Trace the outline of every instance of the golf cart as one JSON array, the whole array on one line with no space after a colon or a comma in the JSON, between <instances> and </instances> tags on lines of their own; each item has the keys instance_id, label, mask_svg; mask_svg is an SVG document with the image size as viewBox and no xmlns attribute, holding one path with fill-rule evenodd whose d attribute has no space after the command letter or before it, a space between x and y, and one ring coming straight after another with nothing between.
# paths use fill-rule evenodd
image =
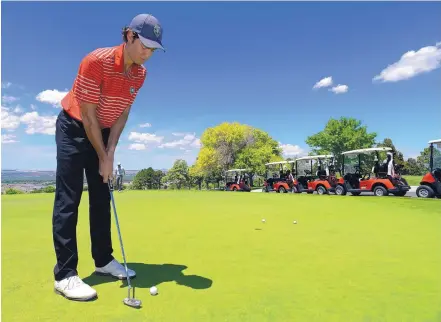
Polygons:
<instances>
[{"instance_id":1,"label":"golf cart","mask_svg":"<svg viewBox=\"0 0 441 322\"><path fill-rule=\"evenodd\" d=\"M287 182L287 168L286 166L288 162L286 161L278 161L265 164L266 168L266 172L265 177L264 186L262 190L264 192L270 192L274 191L278 193L287 193L290 189L290 188Z\"/></svg>"},{"instance_id":2,"label":"golf cart","mask_svg":"<svg viewBox=\"0 0 441 322\"><path fill-rule=\"evenodd\" d=\"M224 190L227 191L239 191L250 192L251 190L250 186L249 185L249 177L247 173L246 172L250 170L248 169L232 169L225 171L225 186Z\"/></svg>"},{"instance_id":3,"label":"golf cart","mask_svg":"<svg viewBox=\"0 0 441 322\"><path fill-rule=\"evenodd\" d=\"M311 194L315 191L319 194L329 194L329 192L334 192L337 184L337 180L335 175L334 160L334 155L313 155L311 156L306 156L289 162L293 164L292 168L293 173L295 176L294 184L292 188L292 192L297 193L306 192Z\"/></svg>"},{"instance_id":4,"label":"golf cart","mask_svg":"<svg viewBox=\"0 0 441 322\"><path fill-rule=\"evenodd\" d=\"M434 197L441 198L441 139L436 140L428 141L430 150L429 165L429 172L424 175L421 181L419 186L416 191L417 196L421 198L432 198Z\"/></svg>"},{"instance_id":5,"label":"golf cart","mask_svg":"<svg viewBox=\"0 0 441 322\"><path fill-rule=\"evenodd\" d=\"M402 179L398 167L394 164L392 149L388 147L371 148L361 149L343 152L342 178L340 178L335 190L336 195L344 195L347 191L353 195L357 196L364 192L373 192L375 196L385 196L390 193L396 196L404 196L411 188L403 177ZM380 163L381 158L385 161ZM386 153L387 158L383 158Z\"/></svg>"}]
</instances>

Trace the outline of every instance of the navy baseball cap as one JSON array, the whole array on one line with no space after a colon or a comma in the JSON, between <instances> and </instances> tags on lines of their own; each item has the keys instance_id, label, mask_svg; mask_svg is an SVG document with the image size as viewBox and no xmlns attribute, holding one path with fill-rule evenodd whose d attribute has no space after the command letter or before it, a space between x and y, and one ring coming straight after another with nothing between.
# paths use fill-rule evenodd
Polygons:
<instances>
[{"instance_id":1,"label":"navy baseball cap","mask_svg":"<svg viewBox=\"0 0 441 322\"><path fill-rule=\"evenodd\" d=\"M146 47L151 48L159 48L165 51L165 50L162 44L162 38L163 30L161 25L157 18L156 18L150 14L140 14L134 17L129 26L132 31L137 33L141 41Z\"/></svg>"}]
</instances>

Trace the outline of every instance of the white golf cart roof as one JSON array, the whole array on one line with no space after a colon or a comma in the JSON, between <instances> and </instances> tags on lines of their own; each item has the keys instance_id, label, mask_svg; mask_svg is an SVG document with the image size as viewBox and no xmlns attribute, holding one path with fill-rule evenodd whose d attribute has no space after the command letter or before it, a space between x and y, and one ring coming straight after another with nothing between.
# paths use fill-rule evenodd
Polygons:
<instances>
[{"instance_id":1,"label":"white golf cart roof","mask_svg":"<svg viewBox=\"0 0 441 322\"><path fill-rule=\"evenodd\" d=\"M269 165L284 164L288 163L288 161L277 161L273 162L267 163L264 165L268 166Z\"/></svg>"},{"instance_id":2,"label":"white golf cart roof","mask_svg":"<svg viewBox=\"0 0 441 322\"><path fill-rule=\"evenodd\" d=\"M228 170L224 171L226 172L242 172L249 171L249 169L230 169Z\"/></svg>"},{"instance_id":3,"label":"white golf cart roof","mask_svg":"<svg viewBox=\"0 0 441 322\"><path fill-rule=\"evenodd\" d=\"M300 160L305 160L322 159L327 159L335 157L332 155L310 155L312 156L308 156L302 157L292 161L293 162Z\"/></svg>"},{"instance_id":4,"label":"white golf cart roof","mask_svg":"<svg viewBox=\"0 0 441 322\"><path fill-rule=\"evenodd\" d=\"M431 144L434 143L432 144L441 143L441 139L436 139L438 140L432 140L427 143Z\"/></svg>"},{"instance_id":5,"label":"white golf cart roof","mask_svg":"<svg viewBox=\"0 0 441 322\"><path fill-rule=\"evenodd\" d=\"M390 151L393 149L389 147L376 147L374 148L369 148L346 151L342 153L343 155L358 154L368 154L377 151Z\"/></svg>"}]
</instances>

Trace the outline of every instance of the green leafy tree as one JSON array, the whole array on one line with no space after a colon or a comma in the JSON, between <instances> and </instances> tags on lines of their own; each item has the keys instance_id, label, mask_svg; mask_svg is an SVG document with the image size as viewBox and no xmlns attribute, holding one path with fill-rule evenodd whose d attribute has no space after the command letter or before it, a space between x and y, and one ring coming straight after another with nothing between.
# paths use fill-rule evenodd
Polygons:
<instances>
[{"instance_id":1,"label":"green leafy tree","mask_svg":"<svg viewBox=\"0 0 441 322\"><path fill-rule=\"evenodd\" d=\"M155 170L153 174L153 187L156 189L161 189L161 185L162 179L165 175L163 171L159 170Z\"/></svg>"},{"instance_id":2,"label":"green leafy tree","mask_svg":"<svg viewBox=\"0 0 441 322\"><path fill-rule=\"evenodd\" d=\"M189 173L189 169L188 165L186 161L181 159L177 159L174 163L172 167L164 177L162 178L163 182L167 182L173 184L177 189L181 189L184 186L190 187Z\"/></svg>"},{"instance_id":3,"label":"green leafy tree","mask_svg":"<svg viewBox=\"0 0 441 322\"><path fill-rule=\"evenodd\" d=\"M152 189L152 186L154 182L154 178L155 172L152 167L150 167L146 169L143 169L136 174L133 180L131 189L135 190L139 190Z\"/></svg>"},{"instance_id":4,"label":"green leafy tree","mask_svg":"<svg viewBox=\"0 0 441 322\"><path fill-rule=\"evenodd\" d=\"M417 160L413 158L409 158L406 163L405 166L405 170L406 174L415 176L418 175L423 175L425 171L424 166L423 166L417 162Z\"/></svg>"},{"instance_id":5,"label":"green leafy tree","mask_svg":"<svg viewBox=\"0 0 441 322\"><path fill-rule=\"evenodd\" d=\"M330 119L323 130L315 134L308 137L305 142L310 146L313 154L327 154L332 153L336 158L338 166L341 164L341 153L345 151L365 148L369 148L374 146L377 133L373 132L369 133L366 126L361 124L362 122L353 118L342 117L339 119Z\"/></svg>"},{"instance_id":6,"label":"green leafy tree","mask_svg":"<svg viewBox=\"0 0 441 322\"><path fill-rule=\"evenodd\" d=\"M199 190L201 190L202 186L202 182L204 181L204 173L198 163L196 163L189 168L189 178L192 186L193 184L196 185L197 185Z\"/></svg>"},{"instance_id":7,"label":"green leafy tree","mask_svg":"<svg viewBox=\"0 0 441 322\"><path fill-rule=\"evenodd\" d=\"M395 146L390 138L385 138L382 142L378 143L377 142L377 147L387 147L391 148L395 155L394 158L395 163L404 167L405 167L406 163L406 162L404 159L403 155Z\"/></svg>"},{"instance_id":8,"label":"green leafy tree","mask_svg":"<svg viewBox=\"0 0 441 322\"><path fill-rule=\"evenodd\" d=\"M245 168L249 169L250 180L251 180L250 184L253 186L253 180L254 175L264 175L266 170L265 163L283 160L282 152L277 141L271 138L269 134L259 129L252 129L253 140L252 143L246 146L245 148L238 152L234 166L236 168Z\"/></svg>"},{"instance_id":9,"label":"green leafy tree","mask_svg":"<svg viewBox=\"0 0 441 322\"><path fill-rule=\"evenodd\" d=\"M270 137L268 133L250 126L238 123L229 123L225 122L215 127L206 129L201 137L201 148L197 159L196 164L204 174L204 180L208 186L208 182L220 182L226 170L233 168L245 168L250 169L249 175L252 176L257 173L262 173L266 170L264 164L271 161L282 159L281 155L282 151L277 142Z\"/></svg>"}]
</instances>

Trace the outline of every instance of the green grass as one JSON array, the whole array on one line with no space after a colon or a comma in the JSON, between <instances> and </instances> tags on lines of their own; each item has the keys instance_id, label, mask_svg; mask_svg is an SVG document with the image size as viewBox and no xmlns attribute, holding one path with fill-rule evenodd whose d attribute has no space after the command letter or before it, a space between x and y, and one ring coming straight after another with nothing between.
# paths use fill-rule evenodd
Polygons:
<instances>
[{"instance_id":1,"label":"green grass","mask_svg":"<svg viewBox=\"0 0 441 322\"><path fill-rule=\"evenodd\" d=\"M403 176L406 180L410 186L419 186L422 178L422 176Z\"/></svg>"},{"instance_id":2,"label":"green grass","mask_svg":"<svg viewBox=\"0 0 441 322\"><path fill-rule=\"evenodd\" d=\"M163 321L284 321L339 321L441 321L441 201L390 197L348 197L308 195L184 191L180 192L165 191L157 192L128 191L115 196L128 261L139 275L133 282L137 289L136 296L143 301L143 308L137 311L122 304L127 293L121 282L91 275L94 269L90 251L87 205L88 195L84 192L78 224L79 274L97 289L99 297L96 301L85 303L69 301L54 293L52 271L55 259L51 231L52 194L2 196L2 321L13 321ZM115 226L113 225L114 256L121 260L121 253ZM154 297L149 294L148 287L158 285L159 295Z\"/></svg>"}]
</instances>

